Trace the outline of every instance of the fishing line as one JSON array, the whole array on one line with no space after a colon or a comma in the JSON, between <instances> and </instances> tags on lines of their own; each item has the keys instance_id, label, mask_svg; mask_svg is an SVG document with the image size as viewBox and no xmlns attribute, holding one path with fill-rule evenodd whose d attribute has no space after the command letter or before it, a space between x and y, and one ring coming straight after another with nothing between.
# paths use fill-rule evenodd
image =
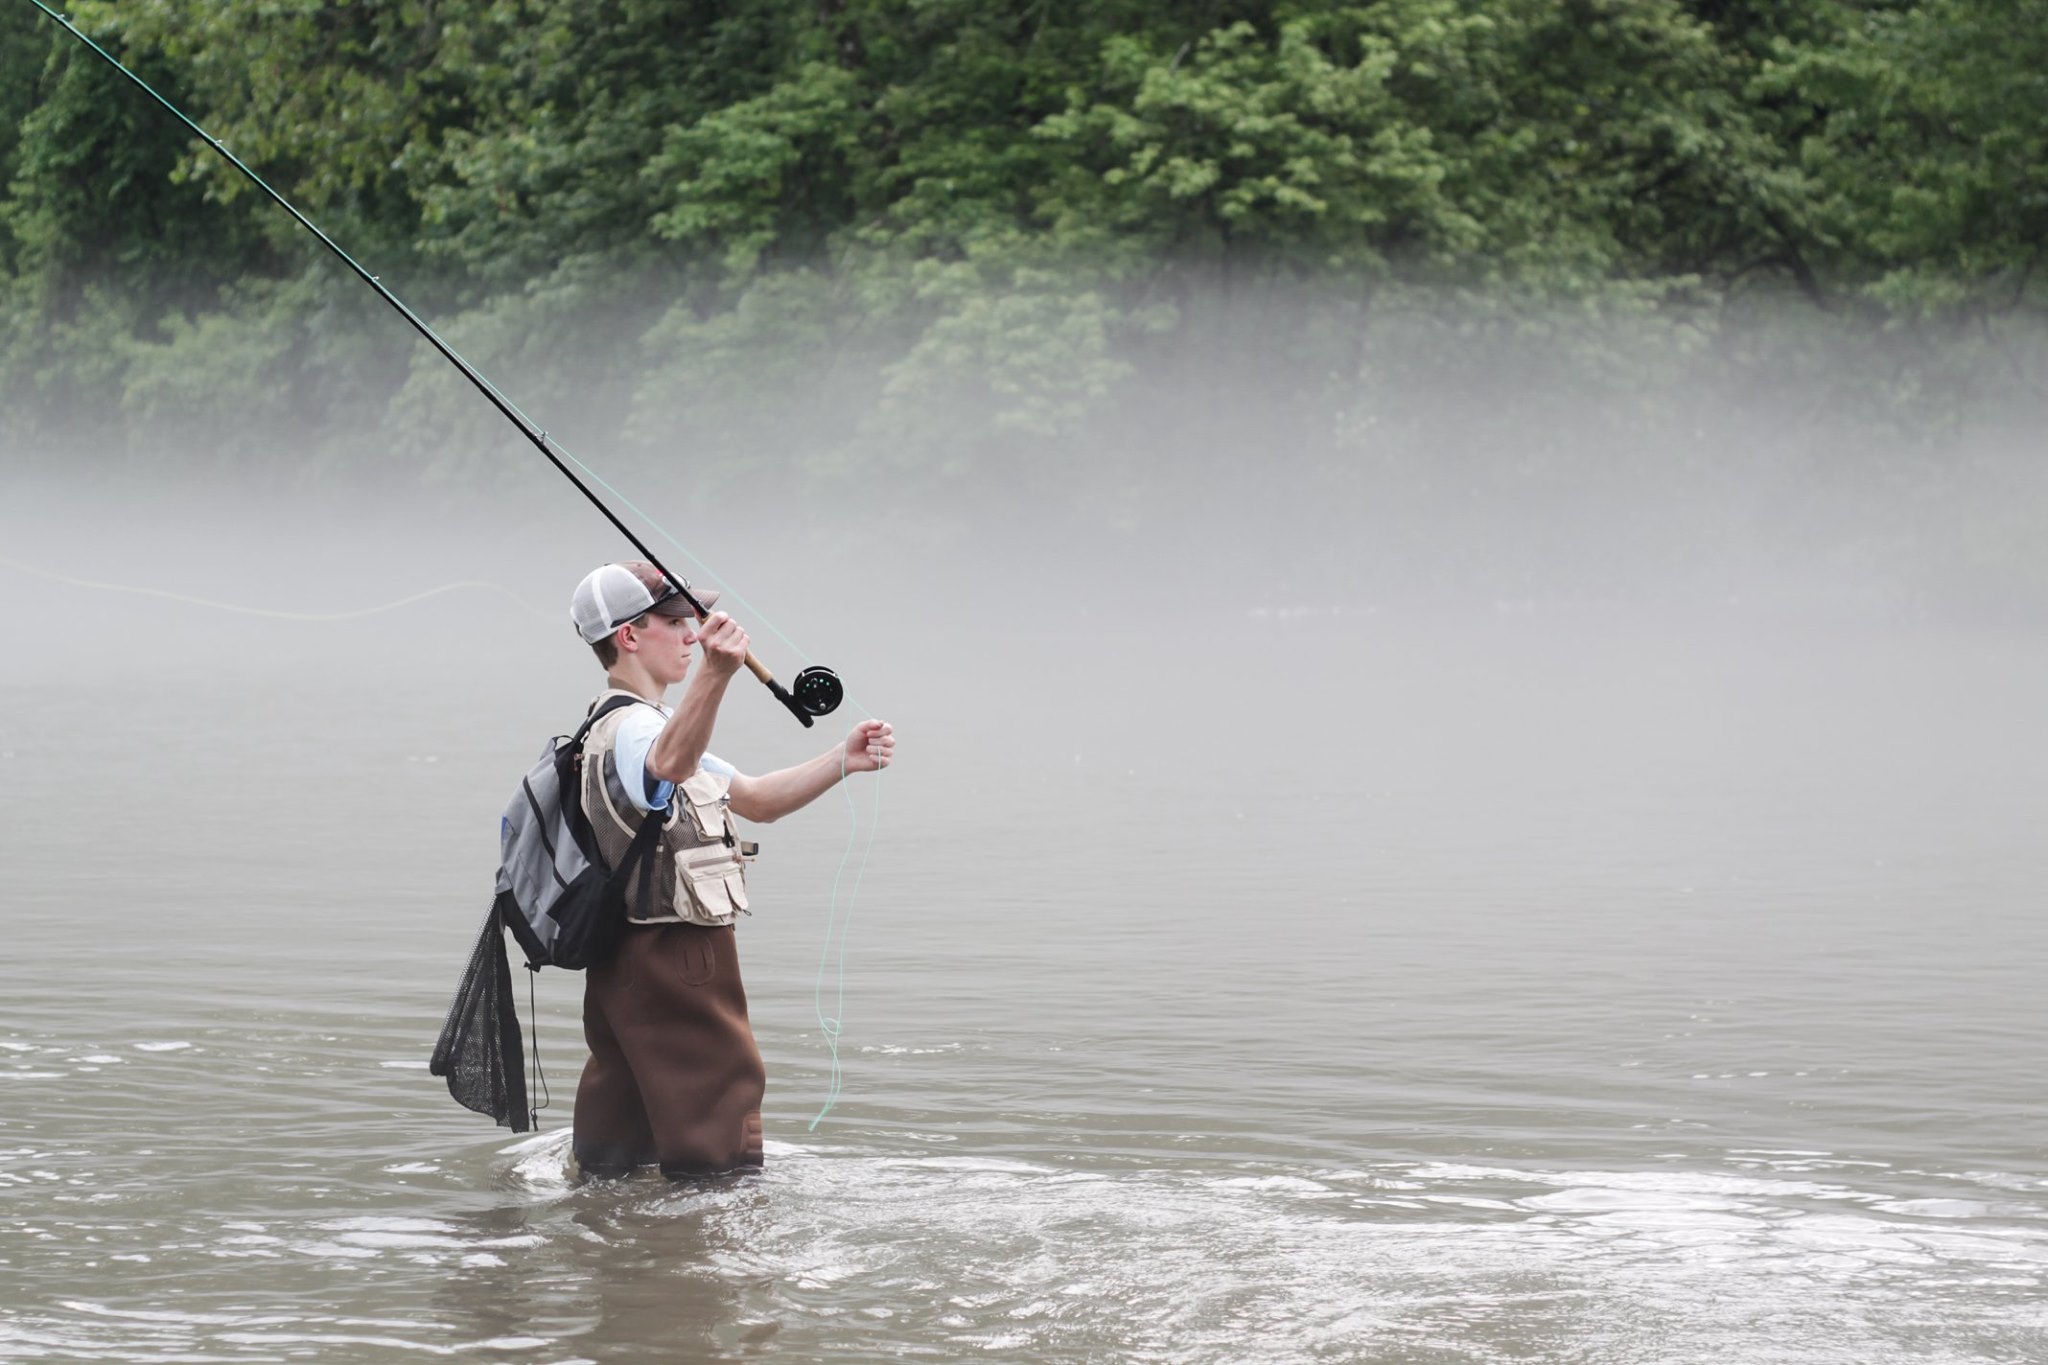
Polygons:
<instances>
[{"instance_id":1,"label":"fishing line","mask_svg":"<svg viewBox=\"0 0 2048 1365\"><path fill-rule=\"evenodd\" d=\"M530 613L553 617L500 583L466 580L441 585L382 605L329 612L302 612L246 606L160 589L82 579L56 573L0 554L0 564L46 580L77 587L151 597L245 615L276 619L318 622L330 622L359 619L396 610L451 592L476 589L495 591Z\"/></svg>"},{"instance_id":2,"label":"fishing line","mask_svg":"<svg viewBox=\"0 0 2048 1365\"><path fill-rule=\"evenodd\" d=\"M680 553L707 578L742 607L782 643L801 658L809 656L765 615L756 609L744 596L649 514L556 440L555 445L562 455L649 526L657 535ZM844 699L870 720L875 716L848 692Z\"/></svg>"},{"instance_id":3,"label":"fishing line","mask_svg":"<svg viewBox=\"0 0 2048 1365\"><path fill-rule=\"evenodd\" d=\"M843 1090L843 1067L839 1046L843 1028L847 934L861 882L869 864L879 820L882 771L872 773L874 793L867 842L862 848L845 908L845 919L840 918L839 890L858 837L859 817L847 779L844 749L840 761L840 784L845 798L849 825L847 842L836 869L829 898L826 930L814 984L814 1015L829 1056L827 1096L806 1129L813 1133L834 1107ZM572 453L557 443L566 457L679 552L799 657L808 657L802 649L659 522ZM829 1016L822 1003L828 966L834 975L835 1004ZM849 691L845 700L867 719L876 719Z\"/></svg>"},{"instance_id":4,"label":"fishing line","mask_svg":"<svg viewBox=\"0 0 2048 1365\"><path fill-rule=\"evenodd\" d=\"M571 470L548 435L394 293L221 142L43 0L29 1L203 140L304 227L397 312L471 383L612 525L647 560L651 562L701 616L709 616L684 579L670 572L648 546ZM745 658L746 667L806 729L838 707L843 697L843 685L831 670L815 664L800 671L793 680L794 691L783 686L750 651Z\"/></svg>"},{"instance_id":5,"label":"fishing line","mask_svg":"<svg viewBox=\"0 0 2048 1365\"><path fill-rule=\"evenodd\" d=\"M843 1030L847 933L862 879L868 866L879 821L882 771L873 772L873 799L867 842L862 848L845 906L845 919L840 918L839 889L858 836L859 821L842 750L840 762L841 788L846 801L849 826L847 843L836 869L828 902L827 926L814 986L814 1014L829 1054L828 1091L822 1106L806 1127L814 1132L835 1106L843 1090L843 1066L838 1044ZM769 619L654 518L558 442L563 455L656 532L800 658L808 655ZM834 974L835 1005L828 1016L822 1002L828 965ZM849 691L845 700L866 719L877 719Z\"/></svg>"},{"instance_id":6,"label":"fishing line","mask_svg":"<svg viewBox=\"0 0 2048 1365\"><path fill-rule=\"evenodd\" d=\"M867 843L862 852L847 899L844 921L838 918L839 888L859 830L857 812L850 788L846 787L847 769L843 750L840 764L841 786L846 799L849 827L848 841L835 872L829 904L826 935L814 984L814 1010L830 1056L828 1091L824 1104L806 1128L813 1132L830 1112L842 1092L842 1068L839 1047L844 1011L845 956L847 939L846 926L850 924L861 881L867 867L879 821L880 795L880 771L876 771L874 809L870 819ZM835 931L837 935L835 1002L832 1015L826 1015L823 1003L824 984L828 963L832 962Z\"/></svg>"},{"instance_id":7,"label":"fishing line","mask_svg":"<svg viewBox=\"0 0 2048 1365\"><path fill-rule=\"evenodd\" d=\"M804 655L769 618L754 611L753 607L674 537L585 463L555 441L397 296L284 197L212 135L43 0L29 1L132 83L228 161L325 246L396 311L451 364L556 467L641 555L653 564L703 616L708 615L685 580L669 572L643 541L568 467L573 463L709 576L800 657ZM746 666L805 727L813 726L815 717L833 712L845 697L842 683L832 671L816 664L802 670L793 678L794 692L782 686L750 652L746 659ZM823 958L814 997L821 1028L825 1030L832 1057L831 1092L812 1127L825 1117L840 1093L839 1033L843 999L845 939L842 927L839 933L839 993L834 1015L827 1017L822 1011ZM238 608L230 604L187 599L226 610L245 610L253 614L325 620L370 612L339 614L290 613ZM880 786L877 779L875 803L876 819L871 820L868 851L864 851L846 907L849 921L879 816ZM838 875L836 875L829 908L826 956L830 957L834 926L838 921ZM846 793L850 818L856 826L849 831L849 854L857 831L851 791ZM132 590L177 599L179 595L154 590ZM845 754L841 752L841 786L846 784ZM388 610L417 598L369 610ZM119 585L89 585L124 591ZM842 856L840 872L844 871L846 857ZM873 717L856 703L856 709Z\"/></svg>"},{"instance_id":8,"label":"fishing line","mask_svg":"<svg viewBox=\"0 0 2048 1365\"><path fill-rule=\"evenodd\" d=\"M531 1040L531 1074L537 1084L528 1090L530 1126L538 1130L538 1111L551 1107L551 1100L542 1066L538 1041L538 1013L535 989L536 971L528 971L529 995L529 1017ZM541 1097L538 1104L531 1104L534 1088L538 1089Z\"/></svg>"},{"instance_id":9,"label":"fishing line","mask_svg":"<svg viewBox=\"0 0 2048 1365\"><path fill-rule=\"evenodd\" d=\"M840 916L839 891L858 839L859 823L843 749L840 758L840 778L848 815L848 839L836 868L828 903L827 923L814 985L814 1012L829 1053L828 1096L806 1129L813 1132L834 1107L844 1089L839 1043L843 1027L847 931L870 858L879 822L881 771L874 772L874 797L867 837L846 899L844 920ZM0 564L45 580L89 589L153 597L185 604L258 617L323 623L357 619L392 611L450 592L475 589L496 591L536 616L553 616L500 584L468 580L441 585L382 605L332 612L313 613L245 606L159 589L82 579L49 571L0 554ZM544 1072L540 1071L535 1005L530 997L529 1007L535 1033L531 1071L542 1101L532 1109L535 1123L538 1110L549 1108ZM834 1006L828 1016L823 1001L828 968L834 975ZM530 996L534 978L529 974Z\"/></svg>"}]
</instances>

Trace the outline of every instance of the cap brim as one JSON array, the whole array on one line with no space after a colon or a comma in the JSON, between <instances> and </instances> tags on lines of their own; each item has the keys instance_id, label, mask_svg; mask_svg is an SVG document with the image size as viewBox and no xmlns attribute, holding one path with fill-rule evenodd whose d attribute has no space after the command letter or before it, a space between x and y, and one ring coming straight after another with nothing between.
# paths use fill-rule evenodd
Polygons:
<instances>
[{"instance_id":1,"label":"cap brim","mask_svg":"<svg viewBox=\"0 0 2048 1365\"><path fill-rule=\"evenodd\" d=\"M648 609L652 613L694 620L698 614L681 592L677 592ZM692 586L691 592L707 612L713 609L720 595L717 590Z\"/></svg>"}]
</instances>

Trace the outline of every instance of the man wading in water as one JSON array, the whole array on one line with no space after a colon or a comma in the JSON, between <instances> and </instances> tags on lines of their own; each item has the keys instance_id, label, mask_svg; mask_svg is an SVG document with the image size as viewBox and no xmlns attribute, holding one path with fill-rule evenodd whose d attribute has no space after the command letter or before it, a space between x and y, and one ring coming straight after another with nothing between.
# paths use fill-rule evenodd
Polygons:
<instances>
[{"instance_id":1,"label":"man wading in water","mask_svg":"<svg viewBox=\"0 0 2048 1365\"><path fill-rule=\"evenodd\" d=\"M607 688L591 705L622 691L650 704L621 706L591 727L584 751L581 798L606 861L616 866L648 811L663 822L649 877L635 879L627 900L628 923L615 954L587 970L583 1022L591 1054L579 1083L573 1123L573 1154L586 1176L620 1175L650 1164L672 1177L699 1176L762 1165L764 1065L750 1028L736 949L734 917L747 906L743 859L752 847L739 841L730 816L766 823L806 806L850 773L877 771L891 762L892 727L874 719L855 726L844 743L808 762L761 776L747 776L708 752L719 705L749 646L745 631L723 611L702 619L652 563L608 563L585 577L572 597L572 620L607 671ZM671 712L663 703L669 689L688 678L697 644L705 660ZM708 612L719 594L695 590Z\"/></svg>"}]
</instances>

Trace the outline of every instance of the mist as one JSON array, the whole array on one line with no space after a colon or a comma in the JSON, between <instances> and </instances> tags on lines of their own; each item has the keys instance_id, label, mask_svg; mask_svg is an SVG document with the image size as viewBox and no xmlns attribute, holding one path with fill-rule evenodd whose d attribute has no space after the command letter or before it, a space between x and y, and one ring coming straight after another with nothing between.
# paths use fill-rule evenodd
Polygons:
<instances>
[{"instance_id":1,"label":"mist","mask_svg":"<svg viewBox=\"0 0 2048 1365\"><path fill-rule=\"evenodd\" d=\"M1514 1282L1559 1331L1623 1315L1703 1350L1761 1327L1697 1305L1684 1285L1809 1323L1846 1361L1913 1336L1917 1302L2039 1249L2038 1124L2015 1078L2037 1070L2048 739L2032 719L2048 679L2036 521L2045 486L2026 423L2039 391L2001 383L1901 420L1860 409L1854 346L1824 403L1721 364L1641 383L1569 378L1540 343L1307 400L1252 362L1189 371L1063 433L1019 433L963 392L919 414L925 434L986 429L951 462L888 444L885 407L770 386L730 398L758 458L710 463L587 413L552 431L660 526L615 506L675 572L720 587L769 668L836 667L850 701L807 731L742 673L725 699L713 748L752 773L804 760L870 713L898 727L897 765L765 830L744 937L755 1026L770 1065L768 1182L725 1203L592 1195L567 1183L559 1140L580 1047L574 981L542 974L534 1020L555 1092L550 1145L507 1147L419 1069L491 888L498 810L547 737L571 727L602 676L566 621L576 579L631 547L514 433L450 434L442 464L315 458L377 432L229 433L237 447L16 453L0 506L0 594L17 643L0 655L0 782L13 878L10 1048L73 1077L14 1124L43 1167L178 1191L194 1248L249 1234L366 1257L415 1224L333 1222L334 1207L399 1210L462 1255L527 1256L546 1278L583 1253L586 1222L718 1278L706 1324L789 1319L823 1238L896 1317L876 1340L954 1339L943 1310L885 1288L933 1257L983 1266L999 1302L1039 1254L1161 1315L1245 1313L1274 1330L1435 1284L1420 1306ZM1872 1270L1935 1209L1974 1207L1984 1185L2005 1191L1906 1286ZM589 1307L605 1343L668 1340L660 1277ZM479 1301L436 1275L395 1291L457 1334L490 1335ZM819 1015L840 1010L844 1097L813 1136L830 1071ZM179 1284L239 1302L206 1264L140 1239ZM1788 1289L1771 1267L1802 1260L1810 1204L1834 1248ZM1995 1294L1960 1310L1969 1330L2022 1339ZM1175 1271L1178 1208L1216 1263ZM1120 1341L1121 1319L1076 1307L1069 1330ZM1431 1208L1460 1235L1412 1266ZM993 1201L936 1198L960 1182L1008 1181ZM1726 1236L1749 1250L1703 1269L1699 1238ZM1509 1347L1527 1336L1521 1317L1468 1328ZM61 1256L40 1274L53 1295L80 1269ZM1640 1231L1585 1252L1618 1216ZM561 1282L618 1283L603 1261Z\"/></svg>"},{"instance_id":2,"label":"mist","mask_svg":"<svg viewBox=\"0 0 2048 1365\"><path fill-rule=\"evenodd\" d=\"M1453 313L1365 327L1348 383L1291 369L1289 340L1314 330L1313 307L1281 312L1213 304L1228 339L1154 358L1108 403L1051 431L1016 421L1018 395L925 386L914 409L846 378L793 385L794 359L721 396L729 424L700 458L701 419L645 401L627 418L583 408L550 431L589 464L600 495L674 572L724 589L764 661L784 678L813 661L839 669L857 706L898 722L910 756L899 785L950 809L966 787L1052 773L1113 807L1140 798L1108 775L1150 773L1143 800L1246 783L1336 795L1387 769L1429 775L1472 763L1474 784L1493 793L1595 770L1616 779L1677 754L1719 754L1733 783L1789 759L1728 728L1757 706L1818 737L1860 715L1870 731L1835 735L1861 754L1913 751L2031 687L2048 581L2034 537L2048 488L2032 433L2045 391L1999 369L1878 411L1873 363L1899 344L1841 328L1825 347L1800 330L1796 369L1768 328L1730 329L1691 351L1636 323L1488 331ZM472 700L519 722L479 740L508 765L566 722L597 677L564 621L567 588L593 564L637 553L555 470L472 395L486 426L257 433L215 416L214 439L157 451L22 453L9 463L0 594L19 630L0 678L22 698L79 687L116 709L163 689L294 715L296 736L319 752L322 696L426 728L457 724ZM817 744L744 678L726 704L720 739L775 763ZM618 383L557 354L533 378L545 392L603 394ZM47 707L16 705L10 730L48 733ZM384 458L350 463L334 452L382 440ZM394 451L429 447L441 458L412 464ZM490 790L463 794L484 819Z\"/></svg>"},{"instance_id":3,"label":"mist","mask_svg":"<svg viewBox=\"0 0 2048 1365\"><path fill-rule=\"evenodd\" d=\"M2039 267L2048 11L2003 5L1154 5L286 6L171 0L56 12L0 5L0 673L0 1190L0 1358L384 1360L399 1352L565 1360L1485 1361L1979 1362L2048 1359L2048 1152L2042 1142L2048 693L2048 296ZM721 598L768 669L836 668L846 704L805 726L742 671L724 694L711 752L818 800L727 836L758 847L732 929L635 929L622 952L687 948L677 993L701 989L714 940L720 1041L618 1023L593 976L508 970L534 1131L508 1136L430 1071L457 977L497 946L501 811L605 678L566 620L571 587L596 565L645 553ZM707 1179L585 1178L607 1031L634 1033L656 1063L745 1062L744 1168ZM843 738L866 715L896 726L888 772L848 773ZM689 1121L694 1082L634 1074L644 1108ZM541 457L566 448L599 507Z\"/></svg>"}]
</instances>

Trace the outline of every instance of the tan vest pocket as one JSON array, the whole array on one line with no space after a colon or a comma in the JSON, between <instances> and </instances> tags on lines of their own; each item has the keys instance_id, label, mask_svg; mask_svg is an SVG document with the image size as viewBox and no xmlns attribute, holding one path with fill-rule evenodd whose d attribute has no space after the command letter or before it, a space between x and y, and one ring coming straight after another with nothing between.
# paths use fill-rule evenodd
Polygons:
<instances>
[{"instance_id":1,"label":"tan vest pocket","mask_svg":"<svg viewBox=\"0 0 2048 1365\"><path fill-rule=\"evenodd\" d=\"M701 838L707 841L725 841L733 834L728 808L730 777L701 770L679 785L690 815Z\"/></svg>"},{"instance_id":2,"label":"tan vest pocket","mask_svg":"<svg viewBox=\"0 0 2048 1365\"><path fill-rule=\"evenodd\" d=\"M748 910L743 869L737 850L720 843L677 851L675 910L686 921L711 926L731 924L737 914Z\"/></svg>"}]
</instances>

